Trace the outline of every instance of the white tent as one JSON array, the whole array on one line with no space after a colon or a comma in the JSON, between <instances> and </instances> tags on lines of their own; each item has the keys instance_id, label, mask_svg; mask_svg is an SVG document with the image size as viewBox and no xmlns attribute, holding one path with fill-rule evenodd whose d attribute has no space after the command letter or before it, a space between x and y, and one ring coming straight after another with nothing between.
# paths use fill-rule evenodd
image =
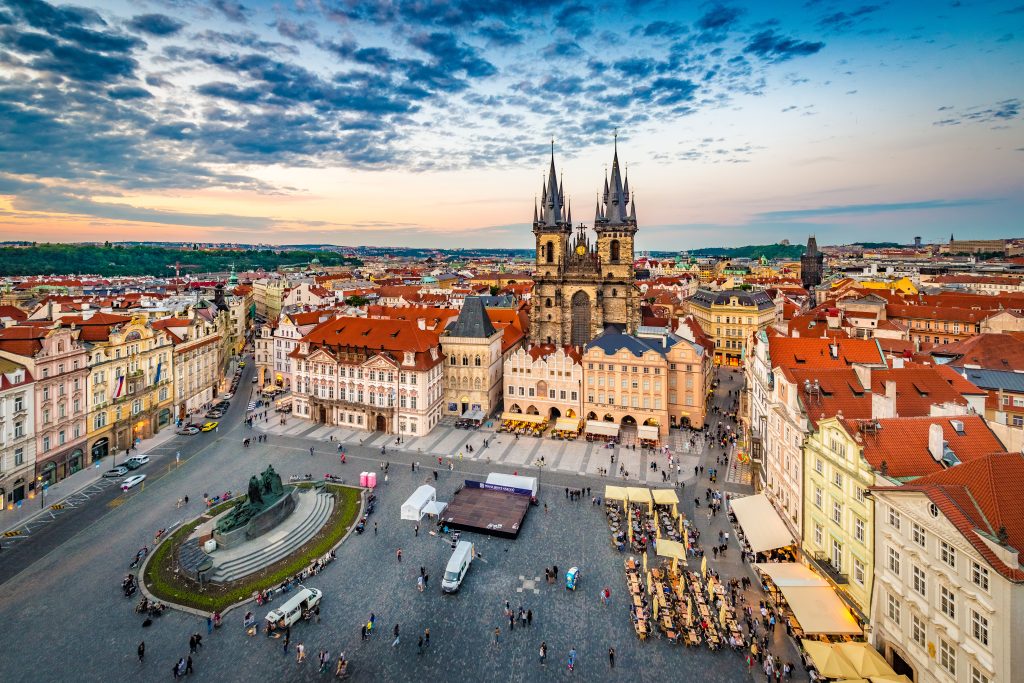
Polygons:
<instances>
[{"instance_id":1,"label":"white tent","mask_svg":"<svg viewBox=\"0 0 1024 683\"><path fill-rule=\"evenodd\" d=\"M443 501L431 501L424 507L423 512L424 514L429 516L438 517L443 513L447 506L447 503Z\"/></svg>"},{"instance_id":2,"label":"white tent","mask_svg":"<svg viewBox=\"0 0 1024 683\"><path fill-rule=\"evenodd\" d=\"M433 486L425 485L421 485L401 507L401 520L419 521L425 513L424 510L429 503L436 501L436 491Z\"/></svg>"},{"instance_id":3,"label":"white tent","mask_svg":"<svg viewBox=\"0 0 1024 683\"><path fill-rule=\"evenodd\" d=\"M792 534L764 493L744 497L731 499L730 506L746 537L752 551L756 553L792 545L795 541Z\"/></svg>"},{"instance_id":4,"label":"white tent","mask_svg":"<svg viewBox=\"0 0 1024 683\"><path fill-rule=\"evenodd\" d=\"M607 422L595 420L587 420L585 433L611 437L617 437L619 432L619 424L612 422Z\"/></svg>"}]
</instances>

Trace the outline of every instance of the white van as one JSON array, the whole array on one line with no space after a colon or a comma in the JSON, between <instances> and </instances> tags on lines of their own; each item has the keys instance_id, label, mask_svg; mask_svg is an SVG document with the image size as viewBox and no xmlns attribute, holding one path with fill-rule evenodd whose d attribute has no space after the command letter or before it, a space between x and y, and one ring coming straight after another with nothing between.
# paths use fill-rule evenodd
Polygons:
<instances>
[{"instance_id":1,"label":"white van","mask_svg":"<svg viewBox=\"0 0 1024 683\"><path fill-rule=\"evenodd\" d=\"M266 618L272 629L283 628L290 626L301 619L305 612L314 608L320 601L322 597L322 592L314 588L306 588L300 585L298 591L281 606L267 613Z\"/></svg>"},{"instance_id":2,"label":"white van","mask_svg":"<svg viewBox=\"0 0 1024 683\"><path fill-rule=\"evenodd\" d=\"M468 541L459 541L448 563L441 583L442 591L448 593L456 592L459 588L475 555L474 545Z\"/></svg>"}]
</instances>

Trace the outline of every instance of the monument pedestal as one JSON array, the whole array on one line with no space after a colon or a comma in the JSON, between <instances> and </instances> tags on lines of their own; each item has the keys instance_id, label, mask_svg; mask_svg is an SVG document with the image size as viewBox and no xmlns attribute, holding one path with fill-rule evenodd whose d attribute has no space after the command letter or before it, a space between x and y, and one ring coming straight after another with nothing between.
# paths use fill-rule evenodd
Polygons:
<instances>
[{"instance_id":1,"label":"monument pedestal","mask_svg":"<svg viewBox=\"0 0 1024 683\"><path fill-rule=\"evenodd\" d=\"M213 539L218 542L218 547L226 549L234 547L268 532L287 518L295 510L297 499L297 490L292 488L267 508L259 512L244 526L225 533L213 531Z\"/></svg>"}]
</instances>

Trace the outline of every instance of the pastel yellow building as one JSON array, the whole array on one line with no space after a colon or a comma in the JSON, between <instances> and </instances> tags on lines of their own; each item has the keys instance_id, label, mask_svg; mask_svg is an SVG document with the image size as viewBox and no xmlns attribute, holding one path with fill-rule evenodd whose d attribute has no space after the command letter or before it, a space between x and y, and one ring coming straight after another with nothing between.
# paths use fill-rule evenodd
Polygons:
<instances>
[{"instance_id":1,"label":"pastel yellow building","mask_svg":"<svg viewBox=\"0 0 1024 683\"><path fill-rule=\"evenodd\" d=\"M758 291L730 290L718 292L701 289L687 301L689 313L693 315L706 335L715 343L714 361L719 364L739 366L747 351L747 345L758 331L764 330L776 320L777 314L776 306L766 293Z\"/></svg>"}]
</instances>

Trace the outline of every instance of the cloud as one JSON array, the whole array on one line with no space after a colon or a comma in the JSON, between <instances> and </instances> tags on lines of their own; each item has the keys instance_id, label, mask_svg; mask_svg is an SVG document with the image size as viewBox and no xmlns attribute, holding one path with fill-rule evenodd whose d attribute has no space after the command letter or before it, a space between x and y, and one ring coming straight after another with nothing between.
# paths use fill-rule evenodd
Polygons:
<instances>
[{"instance_id":1,"label":"cloud","mask_svg":"<svg viewBox=\"0 0 1024 683\"><path fill-rule=\"evenodd\" d=\"M171 17L161 14L146 14L133 17L127 24L128 27L135 31L158 37L162 37L174 35L180 32L185 25L185 23Z\"/></svg>"},{"instance_id":2,"label":"cloud","mask_svg":"<svg viewBox=\"0 0 1024 683\"><path fill-rule=\"evenodd\" d=\"M963 123L991 123L1001 125L1020 116L1022 109L1022 101L1018 98L1012 98L995 103L990 106L978 106L970 108L941 120L934 122L934 126L944 126L959 125ZM939 111L947 111L953 107L939 107Z\"/></svg>"},{"instance_id":3,"label":"cloud","mask_svg":"<svg viewBox=\"0 0 1024 683\"><path fill-rule=\"evenodd\" d=\"M253 13L251 9L247 7L237 0L212 0L211 5L225 16L229 20L239 23L247 23L250 16Z\"/></svg>"},{"instance_id":4,"label":"cloud","mask_svg":"<svg viewBox=\"0 0 1024 683\"><path fill-rule=\"evenodd\" d=\"M307 42L314 43L319 40L319 34L313 22L309 21L298 23L287 19L279 18L273 25L278 32L282 36L298 42Z\"/></svg>"},{"instance_id":5,"label":"cloud","mask_svg":"<svg viewBox=\"0 0 1024 683\"><path fill-rule=\"evenodd\" d=\"M675 38L684 34L686 30L684 26L677 22L659 20L650 23L643 27L642 34L648 37L656 37Z\"/></svg>"},{"instance_id":6,"label":"cloud","mask_svg":"<svg viewBox=\"0 0 1024 683\"><path fill-rule=\"evenodd\" d=\"M871 15L881 9L881 5L862 5L854 9L847 11L839 11L826 15L817 24L824 29L835 32L842 32L851 30L856 26L862 23Z\"/></svg>"},{"instance_id":7,"label":"cloud","mask_svg":"<svg viewBox=\"0 0 1024 683\"><path fill-rule=\"evenodd\" d=\"M744 48L744 52L750 53L765 60L775 62L782 62L800 56L806 56L814 54L824 48L824 42L807 42L781 36L770 29L759 33L752 37Z\"/></svg>"},{"instance_id":8,"label":"cloud","mask_svg":"<svg viewBox=\"0 0 1024 683\"><path fill-rule=\"evenodd\" d=\"M585 52L577 42L571 42L559 41L550 44L543 49L543 55L550 58L554 57L561 58L574 58L581 57Z\"/></svg>"},{"instance_id":9,"label":"cloud","mask_svg":"<svg viewBox=\"0 0 1024 683\"><path fill-rule=\"evenodd\" d=\"M965 198L950 200L937 199L907 202L885 203L868 203L830 206L807 209L803 209L763 212L756 215L756 219L762 221L780 221L819 217L849 215L872 214L907 211L928 210L940 210L976 206L988 204L998 200L978 198Z\"/></svg>"},{"instance_id":10,"label":"cloud","mask_svg":"<svg viewBox=\"0 0 1024 683\"><path fill-rule=\"evenodd\" d=\"M740 8L730 7L723 5L715 5L696 21L697 27L703 31L712 32L727 30L731 29L742 15L744 11Z\"/></svg>"},{"instance_id":11,"label":"cloud","mask_svg":"<svg viewBox=\"0 0 1024 683\"><path fill-rule=\"evenodd\" d=\"M484 25L478 30L478 34L484 38L493 45L505 47L522 44L524 41L523 35L519 32L508 27L498 24Z\"/></svg>"}]
</instances>

